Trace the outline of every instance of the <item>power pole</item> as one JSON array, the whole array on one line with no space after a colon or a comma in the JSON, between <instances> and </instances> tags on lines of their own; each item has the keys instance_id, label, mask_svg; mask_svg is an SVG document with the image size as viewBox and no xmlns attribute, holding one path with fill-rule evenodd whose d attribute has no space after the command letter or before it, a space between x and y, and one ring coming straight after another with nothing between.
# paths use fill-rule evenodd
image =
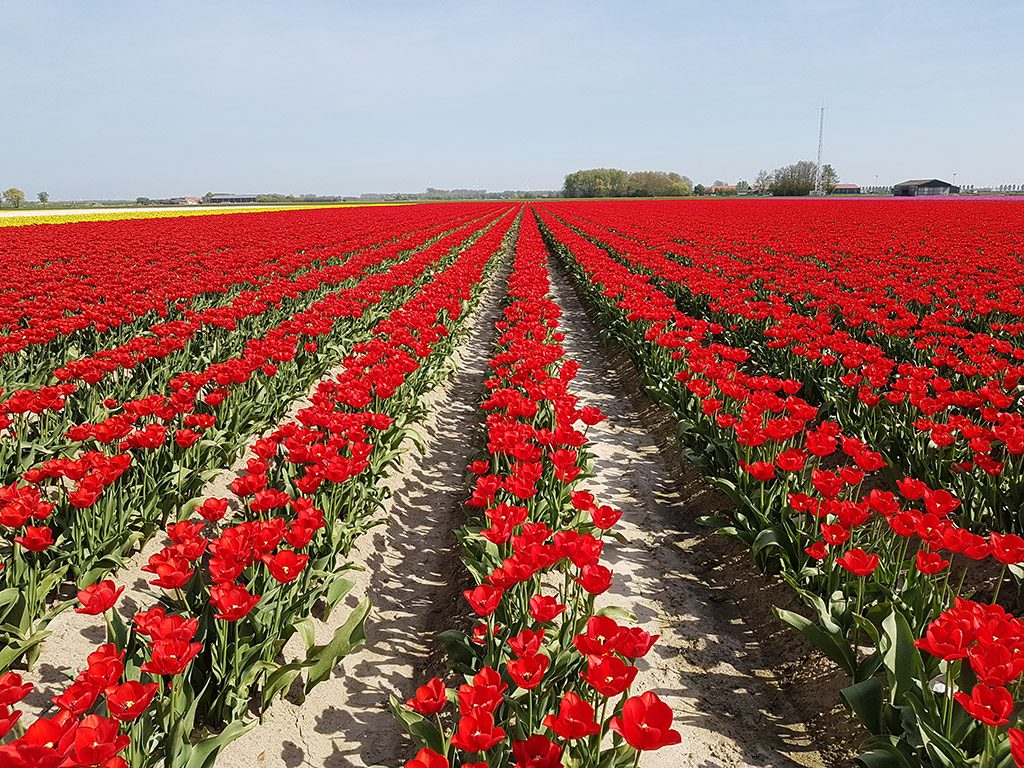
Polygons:
<instances>
[{"instance_id":1,"label":"power pole","mask_svg":"<svg viewBox=\"0 0 1024 768\"><path fill-rule=\"evenodd\" d=\"M826 107L823 103L820 108L819 131L819 135L816 170L815 181L815 195L824 195L822 175L823 133L824 115Z\"/></svg>"}]
</instances>

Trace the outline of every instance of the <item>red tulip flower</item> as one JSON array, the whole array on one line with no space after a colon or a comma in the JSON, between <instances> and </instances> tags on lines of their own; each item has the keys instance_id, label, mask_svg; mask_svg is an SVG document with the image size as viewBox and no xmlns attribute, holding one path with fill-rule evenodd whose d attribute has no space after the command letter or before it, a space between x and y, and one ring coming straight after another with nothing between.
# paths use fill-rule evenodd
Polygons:
<instances>
[{"instance_id":1,"label":"red tulip flower","mask_svg":"<svg viewBox=\"0 0 1024 768\"><path fill-rule=\"evenodd\" d=\"M482 584L471 590L464 591L464 596L470 605L477 614L483 617L487 617L494 613L500 603L504 591L488 584Z\"/></svg>"},{"instance_id":2,"label":"red tulip flower","mask_svg":"<svg viewBox=\"0 0 1024 768\"><path fill-rule=\"evenodd\" d=\"M515 768L561 768L562 747L543 735L537 734L524 741L513 742L512 749L515 760Z\"/></svg>"},{"instance_id":3,"label":"red tulip flower","mask_svg":"<svg viewBox=\"0 0 1024 768\"><path fill-rule=\"evenodd\" d=\"M1016 728L1008 728L1008 734L1011 754L1016 768L1024 768L1024 731Z\"/></svg>"},{"instance_id":4,"label":"red tulip flower","mask_svg":"<svg viewBox=\"0 0 1024 768\"><path fill-rule=\"evenodd\" d=\"M23 535L16 536L13 540L27 550L35 552L46 551L54 542L53 536L50 528L45 526L37 527L27 526Z\"/></svg>"},{"instance_id":5,"label":"red tulip flower","mask_svg":"<svg viewBox=\"0 0 1024 768\"><path fill-rule=\"evenodd\" d=\"M215 584L210 591L210 603L217 611L216 618L230 622L237 621L247 615L258 603L261 597L260 595L252 595L242 586L232 582Z\"/></svg>"},{"instance_id":6,"label":"red tulip flower","mask_svg":"<svg viewBox=\"0 0 1024 768\"><path fill-rule=\"evenodd\" d=\"M630 687L638 671L637 667L625 664L622 660L615 656L596 657L590 656L588 660L588 669L581 673L581 677L603 696L610 698L621 694Z\"/></svg>"},{"instance_id":7,"label":"red tulip flower","mask_svg":"<svg viewBox=\"0 0 1024 768\"><path fill-rule=\"evenodd\" d=\"M944 558L938 553L925 550L919 550L916 555L916 567L919 572L928 575L933 575L942 571L948 566L950 561Z\"/></svg>"},{"instance_id":8,"label":"red tulip flower","mask_svg":"<svg viewBox=\"0 0 1024 768\"><path fill-rule=\"evenodd\" d=\"M549 658L543 654L525 655L518 659L508 661L506 667L508 674L519 687L528 690L536 688L542 680L550 662Z\"/></svg>"},{"instance_id":9,"label":"red tulip flower","mask_svg":"<svg viewBox=\"0 0 1024 768\"><path fill-rule=\"evenodd\" d=\"M545 717L543 724L555 732L562 739L570 741L594 735L600 732L600 726L595 720L595 712L593 706L574 692L570 691L561 698L558 715L550 714Z\"/></svg>"},{"instance_id":10,"label":"red tulip flower","mask_svg":"<svg viewBox=\"0 0 1024 768\"><path fill-rule=\"evenodd\" d=\"M589 593L593 595L597 595L606 591L610 586L612 575L611 571L605 566L598 564L589 564L582 567L581 576L573 580L579 584Z\"/></svg>"},{"instance_id":11,"label":"red tulip flower","mask_svg":"<svg viewBox=\"0 0 1024 768\"><path fill-rule=\"evenodd\" d=\"M158 577L149 583L165 589L172 590L181 588L192 578L193 571L189 560L172 548L166 548L151 556L146 566L141 569L154 574Z\"/></svg>"},{"instance_id":12,"label":"red tulip flower","mask_svg":"<svg viewBox=\"0 0 1024 768\"><path fill-rule=\"evenodd\" d=\"M19 719L22 714L22 710L11 710L8 705L0 705L0 739L7 735Z\"/></svg>"},{"instance_id":13,"label":"red tulip flower","mask_svg":"<svg viewBox=\"0 0 1024 768\"><path fill-rule=\"evenodd\" d=\"M776 479L774 463L760 461L742 465L744 471L758 481L763 483Z\"/></svg>"},{"instance_id":14,"label":"red tulip flower","mask_svg":"<svg viewBox=\"0 0 1024 768\"><path fill-rule=\"evenodd\" d=\"M437 753L433 750L428 748L422 748L413 759L406 763L405 768L449 768L450 764L446 757Z\"/></svg>"},{"instance_id":15,"label":"red tulip flower","mask_svg":"<svg viewBox=\"0 0 1024 768\"><path fill-rule=\"evenodd\" d=\"M681 743L681 734L671 728L673 715L670 707L659 699L655 693L648 691L641 695L628 698L623 706L621 718L617 717L612 719L609 728L621 735L630 746L641 751L656 750L666 746Z\"/></svg>"},{"instance_id":16,"label":"red tulip flower","mask_svg":"<svg viewBox=\"0 0 1024 768\"><path fill-rule=\"evenodd\" d=\"M870 554L859 548L855 548L850 550L841 557L837 558L836 562L846 570L860 577L865 577L873 573L879 563L879 556L876 554Z\"/></svg>"},{"instance_id":17,"label":"red tulip flower","mask_svg":"<svg viewBox=\"0 0 1024 768\"><path fill-rule=\"evenodd\" d=\"M141 665L141 670L156 675L171 676L180 674L202 649L202 644L183 640L161 640L153 643L151 649L151 660Z\"/></svg>"},{"instance_id":18,"label":"red tulip flower","mask_svg":"<svg viewBox=\"0 0 1024 768\"><path fill-rule=\"evenodd\" d=\"M219 498L210 498L195 508L196 512L209 522L214 523L218 522L225 516L229 503L227 499Z\"/></svg>"},{"instance_id":19,"label":"red tulip flower","mask_svg":"<svg viewBox=\"0 0 1024 768\"><path fill-rule=\"evenodd\" d=\"M147 709L153 698L158 687L156 683L144 684L133 680L129 680L107 691L106 696L107 708L110 716L121 722L127 722L134 721Z\"/></svg>"},{"instance_id":20,"label":"red tulip flower","mask_svg":"<svg viewBox=\"0 0 1024 768\"><path fill-rule=\"evenodd\" d=\"M77 613L89 615L98 615L112 608L124 590L124 586L117 588L112 580L105 580L89 586L78 592L78 597L81 607L76 609Z\"/></svg>"},{"instance_id":21,"label":"red tulip flower","mask_svg":"<svg viewBox=\"0 0 1024 768\"><path fill-rule=\"evenodd\" d=\"M128 735L120 733L120 725L116 720L104 718L95 714L85 716L74 732L74 741L70 753L71 757L83 766L97 766L111 759L128 745L130 740Z\"/></svg>"},{"instance_id":22,"label":"red tulip flower","mask_svg":"<svg viewBox=\"0 0 1024 768\"><path fill-rule=\"evenodd\" d=\"M1011 565L1024 562L1024 538L1015 534L1008 534L1002 535L996 532L991 532L989 538L993 558L1003 564Z\"/></svg>"},{"instance_id":23,"label":"red tulip flower","mask_svg":"<svg viewBox=\"0 0 1024 768\"><path fill-rule=\"evenodd\" d=\"M0 707L12 705L17 703L24 699L33 688L32 683L23 683L21 675L14 672L5 672L0 677Z\"/></svg>"},{"instance_id":24,"label":"red tulip flower","mask_svg":"<svg viewBox=\"0 0 1024 768\"><path fill-rule=\"evenodd\" d=\"M266 565L272 577L280 583L289 583L295 580L301 573L309 558L307 554L298 554L291 550L279 550L275 555L263 555L261 559Z\"/></svg>"},{"instance_id":25,"label":"red tulip flower","mask_svg":"<svg viewBox=\"0 0 1024 768\"><path fill-rule=\"evenodd\" d=\"M443 682L438 678L433 678L425 685L417 688L415 697L409 699L405 704L422 715L428 716L433 715L443 710L447 703L446 690Z\"/></svg>"},{"instance_id":26,"label":"red tulip flower","mask_svg":"<svg viewBox=\"0 0 1024 768\"><path fill-rule=\"evenodd\" d=\"M974 686L970 695L963 692L954 692L954 698L967 712L970 716L986 725L998 727L1008 724L1010 715L1013 709L1014 701L1009 691L1002 687L990 687L979 683Z\"/></svg>"},{"instance_id":27,"label":"red tulip flower","mask_svg":"<svg viewBox=\"0 0 1024 768\"><path fill-rule=\"evenodd\" d=\"M532 618L539 623L547 623L552 621L565 611L566 605L559 603L554 597L539 595L534 595L529 602L529 611Z\"/></svg>"},{"instance_id":28,"label":"red tulip flower","mask_svg":"<svg viewBox=\"0 0 1024 768\"><path fill-rule=\"evenodd\" d=\"M489 750L505 738L505 731L495 724L493 713L478 710L473 713L464 715L460 718L457 730L451 741L452 745L466 752L483 752Z\"/></svg>"}]
</instances>

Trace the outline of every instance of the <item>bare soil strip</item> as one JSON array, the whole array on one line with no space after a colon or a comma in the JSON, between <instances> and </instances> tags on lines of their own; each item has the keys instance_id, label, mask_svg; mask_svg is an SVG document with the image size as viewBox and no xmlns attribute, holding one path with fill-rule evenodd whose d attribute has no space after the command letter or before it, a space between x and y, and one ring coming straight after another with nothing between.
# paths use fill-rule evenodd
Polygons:
<instances>
[{"instance_id":1,"label":"bare soil strip","mask_svg":"<svg viewBox=\"0 0 1024 768\"><path fill-rule=\"evenodd\" d=\"M358 584L346 601L349 606L368 595L373 606L366 625L367 642L338 665L332 677L315 688L303 704L287 700L274 703L262 723L226 748L217 759L217 768L270 768L306 766L345 768L375 765L401 766L411 755L413 748L387 706L390 695L408 696L431 675L440 672L441 653L434 638L457 622L466 577L454 531L464 520L466 466L478 441L479 409L505 290L507 271L494 277L469 321L471 329L454 354L454 374L425 398L430 415L418 426L427 448L423 455L410 451L388 483L393 493L381 515L389 522L358 539L351 558L366 570L354 574ZM330 620L343 623L348 612L344 604L336 609ZM329 638L335 627L324 625L319 643Z\"/></svg>"},{"instance_id":2,"label":"bare soil strip","mask_svg":"<svg viewBox=\"0 0 1024 768\"><path fill-rule=\"evenodd\" d=\"M655 690L674 710L683 735L682 744L645 755L645 768L772 768L837 765L818 750L797 707L791 701L775 656L761 644L764 618L754 615L749 621L735 603L746 584L765 585L748 558L723 558L721 539L709 546L710 532L696 524L696 518L716 508L728 510L728 502L709 487L668 438L667 419L641 392L637 375L624 352L604 344L571 286L558 269L553 270L553 294L565 313L561 321L567 353L581 364L574 391L584 403L599 406L609 418L587 431L594 460L594 477L582 484L600 500L624 510L617 529L629 543L609 542L603 557L614 573L612 587L598 603L631 609L645 628L662 636L641 666L635 691ZM750 594L754 601L765 602L765 595Z\"/></svg>"}]
</instances>

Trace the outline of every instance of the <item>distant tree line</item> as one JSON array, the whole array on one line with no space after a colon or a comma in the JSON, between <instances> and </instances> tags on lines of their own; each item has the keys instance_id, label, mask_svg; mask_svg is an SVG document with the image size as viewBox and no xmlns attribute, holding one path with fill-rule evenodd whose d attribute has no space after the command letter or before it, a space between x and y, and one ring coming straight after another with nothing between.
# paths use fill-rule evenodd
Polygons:
<instances>
[{"instance_id":1,"label":"distant tree line","mask_svg":"<svg viewBox=\"0 0 1024 768\"><path fill-rule=\"evenodd\" d=\"M19 208L25 203L26 197L24 192L20 189L12 187L0 192L0 202L14 208ZM49 202L49 196L47 192L43 191L36 194L40 206L44 206Z\"/></svg>"},{"instance_id":2,"label":"distant tree line","mask_svg":"<svg viewBox=\"0 0 1024 768\"><path fill-rule=\"evenodd\" d=\"M812 161L803 160L795 163L777 168L771 173L762 169L756 177L754 186L758 191L776 196L807 196L815 189L817 164ZM839 181L839 175L831 164L825 164L822 168L822 186L826 194L832 193Z\"/></svg>"},{"instance_id":3,"label":"distant tree line","mask_svg":"<svg viewBox=\"0 0 1024 768\"><path fill-rule=\"evenodd\" d=\"M562 193L564 197L580 198L601 197L660 197L683 196L691 194L694 188L691 179L674 172L650 171L627 172L619 169L599 168L597 169L581 170L568 174L565 178Z\"/></svg>"}]
</instances>

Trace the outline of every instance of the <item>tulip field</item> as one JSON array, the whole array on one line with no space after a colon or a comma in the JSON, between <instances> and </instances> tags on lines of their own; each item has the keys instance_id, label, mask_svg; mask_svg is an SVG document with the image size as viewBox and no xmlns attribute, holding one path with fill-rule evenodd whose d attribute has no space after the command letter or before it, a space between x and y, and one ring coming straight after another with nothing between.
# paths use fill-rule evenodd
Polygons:
<instances>
[{"instance_id":1,"label":"tulip field","mask_svg":"<svg viewBox=\"0 0 1024 768\"><path fill-rule=\"evenodd\" d=\"M859 765L868 768L1024 768L1024 409L1024 205L1010 201L934 200L547 200L262 211L0 227L0 736L0 768L207 768L223 765L378 765L386 754L391 768L584 768ZM741 724L719 753L694 745L725 716L715 709L722 683L704 698L681 696L691 681L665 656L683 634L696 647L729 631L632 604L650 591L633 582L632 565L655 571L659 595L707 579L668 552L628 546L643 520L608 496L624 476L601 458L615 443L615 401L592 402L579 371L606 365L569 353L582 338L621 356L639 385L628 396L670 419L672 449L724 503L698 520L692 498L673 499L662 529L691 522L708 537L725 537L753 573L792 598L772 609L773 623L835 686L846 742L841 759L812 746L794 763ZM364 544L383 525L400 542L394 481L429 469L429 424L454 418L440 396L475 352L481 357L479 381L464 394L472 426L454 442L457 469L442 473L458 498L454 520L433 531L443 574L460 599L447 607L439 586L418 585L442 629L425 640L432 657L406 659L413 672L379 678L365 707L385 712L395 731L354 726L356 702L322 697L374 644L378 598L361 587L382 566ZM322 706L348 716L316 738L362 740L367 748L317 759L298 728L286 750L266 748L275 711ZM661 461L656 452L628 457L640 467ZM771 708L748 702L751 724Z\"/></svg>"}]
</instances>

